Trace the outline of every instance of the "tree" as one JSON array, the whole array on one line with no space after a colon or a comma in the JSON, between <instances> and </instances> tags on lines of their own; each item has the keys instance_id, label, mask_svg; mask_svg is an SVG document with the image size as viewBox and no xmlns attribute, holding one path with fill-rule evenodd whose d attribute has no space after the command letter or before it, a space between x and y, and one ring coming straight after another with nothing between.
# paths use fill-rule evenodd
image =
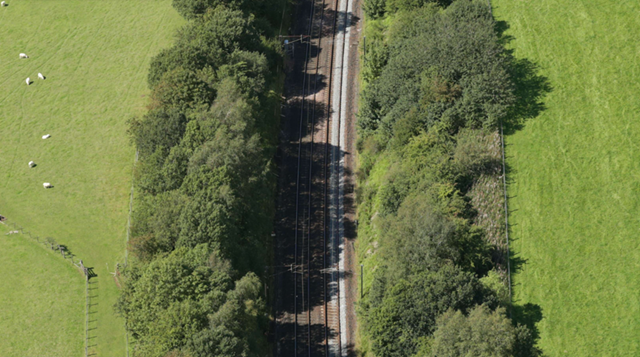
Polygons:
<instances>
[{"instance_id":1,"label":"tree","mask_svg":"<svg viewBox=\"0 0 640 357\"><path fill-rule=\"evenodd\" d=\"M184 113L189 113L189 111L195 111L202 110L209 106L215 97L215 92L211 87L194 72L182 67L177 67L164 73L155 87L152 93L152 105L177 111Z\"/></svg>"},{"instance_id":2,"label":"tree","mask_svg":"<svg viewBox=\"0 0 640 357\"><path fill-rule=\"evenodd\" d=\"M208 315L215 312L224 304L226 292L232 287L231 270L228 262L218 258L219 252L210 252L208 245L200 245L193 249L179 248L169 254L158 257L146 266L132 269L131 273L125 272L127 278L126 283L115 309L125 318L128 329L137 340L137 356L157 356L182 347L188 337L205 328L208 323Z\"/></svg>"},{"instance_id":3,"label":"tree","mask_svg":"<svg viewBox=\"0 0 640 357\"><path fill-rule=\"evenodd\" d=\"M208 9L213 7L217 4L223 3L221 0L173 0L172 5L180 15L187 19L193 19L203 15Z\"/></svg>"},{"instance_id":4,"label":"tree","mask_svg":"<svg viewBox=\"0 0 640 357\"><path fill-rule=\"evenodd\" d=\"M478 304L487 303L493 306L497 305L495 297L483 287L473 274L464 272L458 267L451 265L445 265L440 270L423 272L400 280L391 285L387 282L386 290L379 304L372 304L366 321L368 333L372 341L372 351L379 356L399 357L412 356L417 350L422 338L431 334L435 330L436 318L450 308L465 311Z\"/></svg>"},{"instance_id":5,"label":"tree","mask_svg":"<svg viewBox=\"0 0 640 357\"><path fill-rule=\"evenodd\" d=\"M515 341L515 329L509 320L504 315L503 308L492 312L485 306L481 305L471 310L468 316L459 311L450 310L438 318L436 331L434 333L430 356L446 357L471 356L502 357L513 356L513 348Z\"/></svg>"},{"instance_id":6,"label":"tree","mask_svg":"<svg viewBox=\"0 0 640 357\"><path fill-rule=\"evenodd\" d=\"M139 120L135 118L129 121L129 133L141 157L146 157L155 152L158 146L168 150L179 143L185 130L187 120L183 113L177 110L161 107L148 112Z\"/></svg>"},{"instance_id":7,"label":"tree","mask_svg":"<svg viewBox=\"0 0 640 357\"><path fill-rule=\"evenodd\" d=\"M266 308L264 301L260 298L261 283L255 274L250 273L236 282L235 289L228 292L226 296L226 302L214 314L210 315L208 328L201 331L190 339L186 348L194 357L227 356L258 356L260 352L267 348L266 343L261 335L268 322L264 315Z\"/></svg>"},{"instance_id":8,"label":"tree","mask_svg":"<svg viewBox=\"0 0 640 357\"><path fill-rule=\"evenodd\" d=\"M373 19L376 19L384 15L386 0L366 0L363 5L363 8L367 16Z\"/></svg>"},{"instance_id":9,"label":"tree","mask_svg":"<svg viewBox=\"0 0 640 357\"><path fill-rule=\"evenodd\" d=\"M470 311L466 317L461 311L450 310L437 319L437 327L429 347L430 351L429 356L446 357L481 356L485 357L538 356L541 352L531 344L530 334L525 326L514 326L506 316L503 308L492 311L482 304Z\"/></svg>"},{"instance_id":10,"label":"tree","mask_svg":"<svg viewBox=\"0 0 640 357\"><path fill-rule=\"evenodd\" d=\"M504 48L493 27L494 21L485 4L462 0L455 2L444 11L425 17L406 16L407 26L394 28L390 33L393 37L387 39L389 54L388 62L378 78L370 83L363 97L363 112L360 116L362 132L382 129L388 138L392 137L394 124L413 108L419 110L423 127L427 128L439 121L445 122L452 134L462 127L482 127L495 128L499 120L505 116L509 108L514 102L514 88L508 71L511 58Z\"/></svg>"}]
</instances>

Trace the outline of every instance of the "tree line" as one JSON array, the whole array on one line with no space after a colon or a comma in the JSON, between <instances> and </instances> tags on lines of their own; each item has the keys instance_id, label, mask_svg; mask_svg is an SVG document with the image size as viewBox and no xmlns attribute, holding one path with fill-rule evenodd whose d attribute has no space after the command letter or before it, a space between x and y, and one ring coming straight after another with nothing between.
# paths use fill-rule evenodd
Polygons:
<instances>
[{"instance_id":1,"label":"tree line","mask_svg":"<svg viewBox=\"0 0 640 357\"><path fill-rule=\"evenodd\" d=\"M358 173L359 242L370 248L360 256L374 274L358 309L363 339L363 353L381 357L442 356L538 356L542 353L536 346L536 333L529 327L511 322L506 312L510 304L506 275L501 176L499 123L512 114L518 95L514 77L514 57L504 48L505 41L485 2L468 0L446 1L410 0L365 0L366 26L366 51L361 71L363 81L358 118L358 147L360 162Z\"/></svg>"},{"instance_id":2,"label":"tree line","mask_svg":"<svg viewBox=\"0 0 640 357\"><path fill-rule=\"evenodd\" d=\"M282 61L276 37L284 1L212 0L173 0L173 6L188 22L176 32L174 45L160 52L152 59L148 75L151 94L146 114L129 121L129 132L140 156L134 171L136 194L128 249L133 255L123 272L125 282L115 310L124 318L132 340L133 356L201 357L208 356L255 356L269 354L266 336L270 318L263 293L265 267L270 258L275 178L272 160L277 146L281 79L275 67Z\"/></svg>"}]
</instances>

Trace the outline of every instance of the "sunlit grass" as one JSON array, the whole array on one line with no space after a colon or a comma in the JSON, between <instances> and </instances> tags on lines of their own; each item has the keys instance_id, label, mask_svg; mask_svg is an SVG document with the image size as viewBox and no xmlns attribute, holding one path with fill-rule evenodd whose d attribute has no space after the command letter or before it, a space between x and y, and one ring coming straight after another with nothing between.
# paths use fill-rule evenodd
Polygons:
<instances>
[{"instance_id":1,"label":"sunlit grass","mask_svg":"<svg viewBox=\"0 0 640 357\"><path fill-rule=\"evenodd\" d=\"M640 2L600 0L584 2L552 0L528 1L492 0L496 17L509 23L507 34L516 38L511 44L517 57L530 59L540 65L540 73L548 78L554 90L544 99L547 109L539 116L526 122L525 127L506 138L508 163L511 167L509 192L511 213L512 251L525 262L513 275L514 304L519 306L530 303L541 307L543 317L538 326L541 336L540 345L549 356L631 356L640 354L640 255L638 235L640 224L640 152L638 142L640 135L640 68L638 40L640 36Z\"/></svg>"},{"instance_id":2,"label":"sunlit grass","mask_svg":"<svg viewBox=\"0 0 640 357\"><path fill-rule=\"evenodd\" d=\"M150 58L173 41L173 32L182 22L168 0L150 1L21 0L8 2L9 6L0 9L0 27L2 31L0 56L0 212L36 235L53 237L65 245L97 273L94 283L94 322L90 344L100 356L125 356L124 322L114 316L113 309L118 290L109 272L113 272L115 264L123 261L134 149L129 144L126 132L126 120L144 110L147 92L146 77ZM20 320L0 319L0 334L5 340L0 343L0 356L25 356L12 351L29 351L43 345L38 338L11 340L15 329L37 335L31 324L16 325ZM42 352L30 355L70 356L83 354L83 330L57 328L70 316L55 309L39 328L64 335L69 353ZM18 294L35 294L52 304L77 298L60 289L53 276L32 279L25 275L29 290L14 292ZM18 317L28 311L27 300L18 300L15 304L2 306L3 313ZM12 249L23 249L24 254L39 255L38 246L1 247L3 257L13 260ZM69 268L59 259L47 261L50 272ZM15 280L8 274L1 274L0 285L9 290ZM85 290L81 276L70 290L74 295L77 288ZM7 349L7 343L18 343L20 349ZM42 182L50 182L55 188L44 190ZM18 59L21 52L28 53L30 59ZM47 76L45 81L37 79L38 71ZM31 169L26 165L31 159L38 165ZM35 82L29 86L24 83L28 76ZM47 140L40 139L45 133L53 136ZM24 239L14 235L13 240Z\"/></svg>"}]
</instances>

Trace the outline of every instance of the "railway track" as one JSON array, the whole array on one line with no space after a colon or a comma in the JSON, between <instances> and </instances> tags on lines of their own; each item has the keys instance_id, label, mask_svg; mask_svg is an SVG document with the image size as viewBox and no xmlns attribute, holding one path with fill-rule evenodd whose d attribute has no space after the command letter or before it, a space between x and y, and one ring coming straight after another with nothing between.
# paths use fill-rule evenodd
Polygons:
<instances>
[{"instance_id":1,"label":"railway track","mask_svg":"<svg viewBox=\"0 0 640 357\"><path fill-rule=\"evenodd\" d=\"M287 76L286 106L283 110L283 140L280 152L281 169L276 230L276 248L275 257L278 267L275 274L276 293L275 300L276 324L274 330L276 356L347 356L347 341L344 305L344 266L342 257L344 236L343 210L344 180L344 164L345 120L347 73L346 61L349 57L349 34L353 0L306 0L299 3L294 33L305 34L288 45L293 61L293 67Z\"/></svg>"}]
</instances>

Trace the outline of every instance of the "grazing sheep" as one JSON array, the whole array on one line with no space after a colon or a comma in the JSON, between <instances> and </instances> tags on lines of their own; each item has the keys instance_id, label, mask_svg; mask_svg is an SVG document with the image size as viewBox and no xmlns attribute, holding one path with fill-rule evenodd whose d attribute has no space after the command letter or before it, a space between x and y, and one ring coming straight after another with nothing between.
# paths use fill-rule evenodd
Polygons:
<instances>
[{"instance_id":1,"label":"grazing sheep","mask_svg":"<svg viewBox=\"0 0 640 357\"><path fill-rule=\"evenodd\" d=\"M33 168L35 165L34 161L30 161L28 164L30 168Z\"/></svg>"},{"instance_id":2,"label":"grazing sheep","mask_svg":"<svg viewBox=\"0 0 640 357\"><path fill-rule=\"evenodd\" d=\"M43 186L45 189L50 188L52 187L51 183L46 182L42 184L44 185Z\"/></svg>"},{"instance_id":3,"label":"grazing sheep","mask_svg":"<svg viewBox=\"0 0 640 357\"><path fill-rule=\"evenodd\" d=\"M29 76L26 80L26 84L28 85L32 84L31 83Z\"/></svg>"},{"instance_id":4,"label":"grazing sheep","mask_svg":"<svg viewBox=\"0 0 640 357\"><path fill-rule=\"evenodd\" d=\"M29 58L29 56L24 53L20 53L19 56L21 58Z\"/></svg>"},{"instance_id":5,"label":"grazing sheep","mask_svg":"<svg viewBox=\"0 0 640 357\"><path fill-rule=\"evenodd\" d=\"M5 5L6 7L6 3L7 2L4 1L0 2L0 6L4 7Z\"/></svg>"},{"instance_id":6,"label":"grazing sheep","mask_svg":"<svg viewBox=\"0 0 640 357\"><path fill-rule=\"evenodd\" d=\"M38 73L38 78L42 80L46 79L45 78L42 74L43 73Z\"/></svg>"},{"instance_id":7,"label":"grazing sheep","mask_svg":"<svg viewBox=\"0 0 640 357\"><path fill-rule=\"evenodd\" d=\"M43 139L47 139L51 137L51 135L49 134L45 134L47 135L43 135L42 138Z\"/></svg>"}]
</instances>

